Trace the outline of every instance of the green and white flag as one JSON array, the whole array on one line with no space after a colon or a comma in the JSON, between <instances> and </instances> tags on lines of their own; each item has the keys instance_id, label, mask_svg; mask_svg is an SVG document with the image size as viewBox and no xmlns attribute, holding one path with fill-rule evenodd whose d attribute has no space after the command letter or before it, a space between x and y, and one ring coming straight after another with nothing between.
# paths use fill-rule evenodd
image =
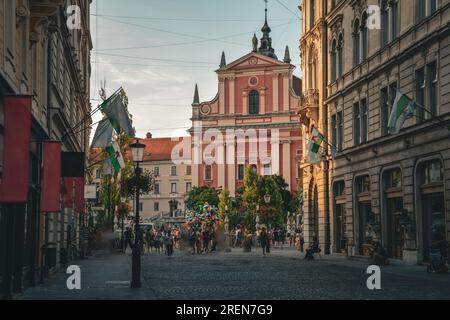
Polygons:
<instances>
[{"instance_id":1,"label":"green and white flag","mask_svg":"<svg viewBox=\"0 0 450 320\"><path fill-rule=\"evenodd\" d=\"M125 162L119 146L117 142L113 141L112 146L107 147L106 150L109 156L112 166L116 172L120 172L121 169L125 168Z\"/></svg>"},{"instance_id":2,"label":"green and white flag","mask_svg":"<svg viewBox=\"0 0 450 320\"><path fill-rule=\"evenodd\" d=\"M119 134L122 132L126 133L130 137L135 137L135 131L132 125L132 122L123 102L123 100L119 93L111 97L102 104L101 107L102 112L106 115L115 131Z\"/></svg>"},{"instance_id":3,"label":"green and white flag","mask_svg":"<svg viewBox=\"0 0 450 320\"><path fill-rule=\"evenodd\" d=\"M309 141L308 140L307 149L308 150L307 157L307 162L311 164L315 164L320 163L320 162L322 158L321 146L325 139L323 135L315 128L314 128L311 133L311 137Z\"/></svg>"},{"instance_id":4,"label":"green and white flag","mask_svg":"<svg viewBox=\"0 0 450 320\"><path fill-rule=\"evenodd\" d=\"M104 118L104 119L100 121L97 127L93 140L91 147L92 148L105 148L111 146L112 144L113 127L112 127L110 122L108 118Z\"/></svg>"},{"instance_id":5,"label":"green and white flag","mask_svg":"<svg viewBox=\"0 0 450 320\"><path fill-rule=\"evenodd\" d=\"M389 121L388 126L388 130L389 134L398 134L402 128L406 120L414 115L414 112L416 107L416 103L405 95L403 95L398 89L395 99Z\"/></svg>"},{"instance_id":6,"label":"green and white flag","mask_svg":"<svg viewBox=\"0 0 450 320\"><path fill-rule=\"evenodd\" d=\"M111 160L110 158L106 158L103 164L103 172L102 172L104 176L111 175L112 173L112 167Z\"/></svg>"}]
</instances>

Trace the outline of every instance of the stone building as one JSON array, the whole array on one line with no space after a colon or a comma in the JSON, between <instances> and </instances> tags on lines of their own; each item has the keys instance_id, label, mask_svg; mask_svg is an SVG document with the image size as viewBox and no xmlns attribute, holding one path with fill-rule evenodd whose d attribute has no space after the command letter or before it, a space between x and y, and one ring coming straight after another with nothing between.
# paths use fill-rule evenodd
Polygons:
<instances>
[{"instance_id":1,"label":"stone building","mask_svg":"<svg viewBox=\"0 0 450 320\"><path fill-rule=\"evenodd\" d=\"M190 153L183 155L178 164L174 162L173 152L177 150L178 145L190 144L190 138L153 138L150 132L145 139L141 139L140 142L146 145L146 152L141 167L145 170L152 172L156 175L156 182L155 189L152 193L140 197L140 214L145 221L155 217L161 217L168 214L170 218L184 217L185 206L184 201L186 194L192 190L192 168L190 164Z\"/></svg>"},{"instance_id":2,"label":"stone building","mask_svg":"<svg viewBox=\"0 0 450 320\"><path fill-rule=\"evenodd\" d=\"M30 172L28 205L20 205L12 216L2 204L0 212L0 276L4 295L9 298L11 293L20 293L23 287L35 285L37 277L54 265L43 253L40 248L46 243L55 242L57 247L56 260L60 248L65 244L66 236L65 232L69 219L69 212L59 212L43 215L40 211L40 182L42 162L41 147L43 141L62 141L62 151L83 152L87 150L91 124L89 96L90 78L90 51L92 47L90 35L90 0L75 0L71 1L55 0L0 0L0 7L0 104L0 141L3 141L4 111L4 96L21 94L32 95L32 116L30 146ZM80 29L69 29L66 21L69 16L66 9L69 4L78 5ZM12 257L7 253L8 246L13 246ZM71 132L71 128L80 123L80 129ZM0 154L7 153L1 142L0 147ZM12 278L9 272L12 268Z\"/></svg>"},{"instance_id":3,"label":"stone building","mask_svg":"<svg viewBox=\"0 0 450 320\"><path fill-rule=\"evenodd\" d=\"M219 89L215 99L200 103L197 86L192 106L193 114L192 118L193 126L190 132L193 140L192 163L193 176L192 181L194 186L209 186L228 189L233 197L238 188L243 186L245 166L252 166L262 175L278 174L283 176L292 191L297 189L299 181L297 156L300 154L302 145L301 137L298 131L298 118L296 111L300 105L300 80L293 75L294 67L291 63L288 47L284 53L284 60L279 60L272 45L266 11L266 20L262 30L263 35L259 44L255 34L253 41L253 51L227 65L224 52L217 72Z\"/></svg>"},{"instance_id":4,"label":"stone building","mask_svg":"<svg viewBox=\"0 0 450 320\"><path fill-rule=\"evenodd\" d=\"M323 135L327 135L327 125L328 119L327 106L324 102L326 98L326 84L328 75L326 71L328 44L326 40L327 29L325 19L328 1L322 0L318 1L303 1L299 6L302 16L302 38L300 39L301 65L303 74L302 89L302 100L301 107L298 112L300 117L302 135L305 139L300 165L303 175L302 185L304 193L304 227L305 241L308 246L317 236L325 252L330 254L331 234L331 214L329 206L330 164L330 150L326 144L322 144L323 161L314 165L307 163L306 158L307 154L306 141L311 138L312 128L318 129Z\"/></svg>"},{"instance_id":5,"label":"stone building","mask_svg":"<svg viewBox=\"0 0 450 320\"><path fill-rule=\"evenodd\" d=\"M355 248L356 254L367 255L370 242L378 239L386 249L390 258L415 263L430 260L430 249L437 249L440 242L449 240L450 202L450 148L449 139L450 115L450 79L447 75L450 70L450 0L403 0L389 1L367 0L343 0L338 1L305 1L302 6L305 24L313 20L309 17L314 11L323 31L321 35L323 67L324 101L321 112L324 118L319 120L323 131L337 152L330 168L328 196L319 188L319 199L328 197L328 207L330 212L330 236L333 252L342 252L350 246ZM397 90L417 102L415 115L406 122L399 135L388 134L387 126ZM306 33L302 44L308 39Z\"/></svg>"}]
</instances>

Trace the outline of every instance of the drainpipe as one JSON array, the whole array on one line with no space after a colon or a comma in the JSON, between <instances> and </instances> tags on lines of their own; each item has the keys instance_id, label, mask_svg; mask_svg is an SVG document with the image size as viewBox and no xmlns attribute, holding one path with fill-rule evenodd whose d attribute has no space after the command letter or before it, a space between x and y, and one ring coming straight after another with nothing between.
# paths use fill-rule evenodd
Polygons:
<instances>
[{"instance_id":1,"label":"drainpipe","mask_svg":"<svg viewBox=\"0 0 450 320\"><path fill-rule=\"evenodd\" d=\"M326 158L324 162L324 174L325 184L324 182L325 190L325 207L324 205L325 213L325 254L331 254L330 214L330 210L329 203L330 199L329 192L330 194L329 177L329 167L330 165L328 157L329 155L329 147L330 146L326 145L325 150L325 154ZM323 18L322 25L322 49L323 47L322 56L323 59L322 64L322 72L323 76L322 87L322 97L324 102L328 96L327 90L328 78L328 34L326 18L327 16L327 1L322 1ZM322 114L324 133L328 140L329 133L328 126L328 107L327 103L323 102Z\"/></svg>"}]
</instances>

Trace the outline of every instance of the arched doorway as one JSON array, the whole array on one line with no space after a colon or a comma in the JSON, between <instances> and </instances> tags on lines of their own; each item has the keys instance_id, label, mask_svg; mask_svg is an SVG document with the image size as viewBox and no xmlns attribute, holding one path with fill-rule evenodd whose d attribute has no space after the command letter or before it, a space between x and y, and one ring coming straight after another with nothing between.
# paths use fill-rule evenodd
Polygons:
<instances>
[{"instance_id":1,"label":"arched doorway","mask_svg":"<svg viewBox=\"0 0 450 320\"><path fill-rule=\"evenodd\" d=\"M333 184L333 188L334 216L334 251L338 253L344 252L346 249L346 243L347 239L346 234L346 224L345 207L346 203L345 186L345 181L340 181Z\"/></svg>"},{"instance_id":2,"label":"arched doorway","mask_svg":"<svg viewBox=\"0 0 450 320\"><path fill-rule=\"evenodd\" d=\"M384 215L383 241L388 253L389 258L398 259L403 259L403 251L405 244L404 232L401 223L401 219L403 211L403 199L402 176L402 172L400 168L389 170L383 173L382 178L383 189Z\"/></svg>"},{"instance_id":3,"label":"arched doorway","mask_svg":"<svg viewBox=\"0 0 450 320\"><path fill-rule=\"evenodd\" d=\"M308 241L312 241L314 236L319 238L319 204L318 189L315 183L314 179L312 179L309 185L308 194L308 207L307 211L308 223L307 222L308 228Z\"/></svg>"},{"instance_id":4,"label":"arched doorway","mask_svg":"<svg viewBox=\"0 0 450 320\"><path fill-rule=\"evenodd\" d=\"M356 216L355 226L356 230L357 248L360 255L369 256L370 252L371 243L373 239L373 226L376 222L375 219L375 215L372 210L371 201L372 200L371 193L371 180L369 175L363 175L365 176L360 176L355 179L355 184L354 188L355 192Z\"/></svg>"}]
</instances>

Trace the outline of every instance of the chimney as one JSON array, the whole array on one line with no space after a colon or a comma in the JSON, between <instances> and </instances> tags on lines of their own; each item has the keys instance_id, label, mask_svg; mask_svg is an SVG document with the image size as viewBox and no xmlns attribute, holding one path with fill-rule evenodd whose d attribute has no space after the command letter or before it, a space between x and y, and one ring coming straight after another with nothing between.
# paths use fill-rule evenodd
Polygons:
<instances>
[{"instance_id":1,"label":"chimney","mask_svg":"<svg viewBox=\"0 0 450 320\"><path fill-rule=\"evenodd\" d=\"M152 133L148 132L146 135L147 140L148 139L152 139Z\"/></svg>"}]
</instances>

